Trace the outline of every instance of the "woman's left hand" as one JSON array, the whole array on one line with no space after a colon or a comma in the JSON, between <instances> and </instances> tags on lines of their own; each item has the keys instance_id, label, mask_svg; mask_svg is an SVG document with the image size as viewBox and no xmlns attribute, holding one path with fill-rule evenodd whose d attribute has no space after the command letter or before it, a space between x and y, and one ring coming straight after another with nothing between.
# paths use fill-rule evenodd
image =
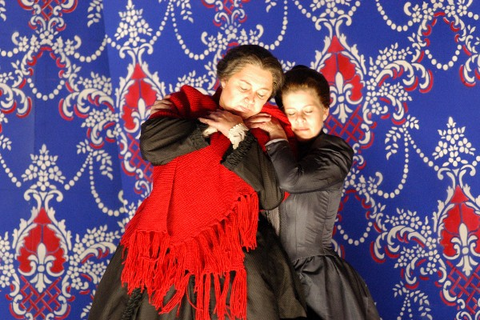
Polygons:
<instances>
[{"instance_id":1,"label":"woman's left hand","mask_svg":"<svg viewBox=\"0 0 480 320\"><path fill-rule=\"evenodd\" d=\"M173 105L171 101L169 100L170 96L171 95L167 95L161 100L156 100L150 109L151 114L153 114L159 111L160 110L171 109L172 105Z\"/></svg>"},{"instance_id":2,"label":"woman's left hand","mask_svg":"<svg viewBox=\"0 0 480 320\"><path fill-rule=\"evenodd\" d=\"M240 123L243 123L243 118L225 110L218 109L218 110L209 113L207 116L199 118L199 121L212 127L216 129L220 132L227 137L230 129L234 126Z\"/></svg>"},{"instance_id":3,"label":"woman's left hand","mask_svg":"<svg viewBox=\"0 0 480 320\"><path fill-rule=\"evenodd\" d=\"M269 134L270 139L288 139L283 128L277 119L273 118L268 114L264 113L260 113L249 118L245 122L248 128L259 128L265 131Z\"/></svg>"}]
</instances>

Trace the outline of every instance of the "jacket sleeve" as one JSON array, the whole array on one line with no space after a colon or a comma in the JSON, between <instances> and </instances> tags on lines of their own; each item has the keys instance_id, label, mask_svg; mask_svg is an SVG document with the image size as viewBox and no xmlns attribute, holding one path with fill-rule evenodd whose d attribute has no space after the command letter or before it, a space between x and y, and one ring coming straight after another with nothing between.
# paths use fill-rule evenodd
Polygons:
<instances>
[{"instance_id":1,"label":"jacket sleeve","mask_svg":"<svg viewBox=\"0 0 480 320\"><path fill-rule=\"evenodd\" d=\"M225 167L234 172L255 189L258 195L261 209L269 210L273 209L279 205L283 199L284 194L280 189L274 168L270 160L260 146L252 133L248 131L246 136L237 149L230 148L225 154L223 158L222 163Z\"/></svg>"},{"instance_id":2,"label":"jacket sleeve","mask_svg":"<svg viewBox=\"0 0 480 320\"><path fill-rule=\"evenodd\" d=\"M301 193L322 190L326 189L339 183L343 183L352 165L353 151L349 145L343 140L339 138L333 139L326 137L322 142L314 144L308 154L299 161L296 160L292 151L286 141L279 141L268 145L267 151L272 161L278 177L282 189L290 193Z\"/></svg>"},{"instance_id":3,"label":"jacket sleeve","mask_svg":"<svg viewBox=\"0 0 480 320\"><path fill-rule=\"evenodd\" d=\"M154 165L162 165L167 163L177 157L200 149L209 145L202 135L202 125L194 121L184 119L165 117L155 117L147 120L141 125L140 148L142 157Z\"/></svg>"}]
</instances>

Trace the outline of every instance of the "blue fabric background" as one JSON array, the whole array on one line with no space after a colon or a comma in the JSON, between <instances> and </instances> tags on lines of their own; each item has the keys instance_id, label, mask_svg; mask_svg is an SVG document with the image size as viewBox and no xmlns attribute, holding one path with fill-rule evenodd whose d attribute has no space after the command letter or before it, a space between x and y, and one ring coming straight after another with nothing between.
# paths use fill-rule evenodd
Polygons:
<instances>
[{"instance_id":1,"label":"blue fabric background","mask_svg":"<svg viewBox=\"0 0 480 320\"><path fill-rule=\"evenodd\" d=\"M280 59L286 71L296 64L307 65L323 72L332 84L332 110L325 129L346 139L356 149L355 163L348 177L334 238L337 251L358 270L367 282L383 319L478 319L480 315L480 185L477 172L480 159L480 111L480 42L479 38L480 4L477 0L386 1L316 0L216 1L212 0L156 1L0 0L0 215L0 313L2 319L86 319L96 287L129 219L151 188L151 166L140 158L138 144L141 123L148 117L151 103L187 83L212 94L216 87L215 64L230 46L246 43L259 43Z\"/></svg>"}]
</instances>

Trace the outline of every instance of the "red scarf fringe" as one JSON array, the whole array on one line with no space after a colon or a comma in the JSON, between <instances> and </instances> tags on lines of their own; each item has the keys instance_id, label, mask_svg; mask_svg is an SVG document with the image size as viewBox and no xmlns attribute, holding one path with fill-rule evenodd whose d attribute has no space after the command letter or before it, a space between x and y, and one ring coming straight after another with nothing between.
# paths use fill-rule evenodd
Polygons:
<instances>
[{"instance_id":1,"label":"red scarf fringe","mask_svg":"<svg viewBox=\"0 0 480 320\"><path fill-rule=\"evenodd\" d=\"M151 303L162 313L168 313L181 304L183 297L189 294L188 287L189 281L192 276L195 282L196 304L196 319L203 320L210 320L210 291L213 283L215 298L215 312L220 319L224 319L225 316L246 319L247 288L246 273L244 268L242 247L253 249L256 245L256 234L258 219L258 210L256 194L241 197L224 220L209 228L204 230L182 243L174 245L167 233L160 233L153 231L143 231L128 229L121 242L128 250L124 262L124 271L121 278L123 283L127 283L129 294L136 288L146 288ZM175 286L175 292L167 302L163 300L170 290ZM131 220L134 226L136 217L140 218L142 214L138 214ZM229 302L226 300L229 287L231 289ZM219 283L223 279L223 288Z\"/></svg>"}]
</instances>

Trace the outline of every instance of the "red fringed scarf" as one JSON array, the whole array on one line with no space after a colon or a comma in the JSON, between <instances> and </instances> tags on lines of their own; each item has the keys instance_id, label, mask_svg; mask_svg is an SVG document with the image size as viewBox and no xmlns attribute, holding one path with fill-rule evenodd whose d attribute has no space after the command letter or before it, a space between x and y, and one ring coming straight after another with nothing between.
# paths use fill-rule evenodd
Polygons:
<instances>
[{"instance_id":1,"label":"red fringed scarf","mask_svg":"<svg viewBox=\"0 0 480 320\"><path fill-rule=\"evenodd\" d=\"M220 133L214 133L210 138L210 146L176 158L168 164L154 167L152 192L142 204L128 225L121 242L127 252L121 279L130 293L136 288L145 288L152 304L162 313L167 313L180 304L183 298L188 292L189 278L194 277L196 300L196 319L210 320L209 308L211 288L214 287L215 303L215 312L221 320L225 317L246 319L247 287L243 248L248 250L256 248L256 235L259 209L257 195L253 188L234 173L220 164L223 155L230 145L230 141ZM163 110L152 115L194 119L218 108L218 92L213 98L185 85L180 92L172 94L170 99L176 107L171 110ZM266 105L262 111L277 117L289 128L288 121L281 111L275 107ZM262 146L269 140L265 132L258 130L251 130ZM168 290L176 290L170 299L165 301ZM227 293L230 288L230 298L227 302Z\"/></svg>"}]
</instances>

